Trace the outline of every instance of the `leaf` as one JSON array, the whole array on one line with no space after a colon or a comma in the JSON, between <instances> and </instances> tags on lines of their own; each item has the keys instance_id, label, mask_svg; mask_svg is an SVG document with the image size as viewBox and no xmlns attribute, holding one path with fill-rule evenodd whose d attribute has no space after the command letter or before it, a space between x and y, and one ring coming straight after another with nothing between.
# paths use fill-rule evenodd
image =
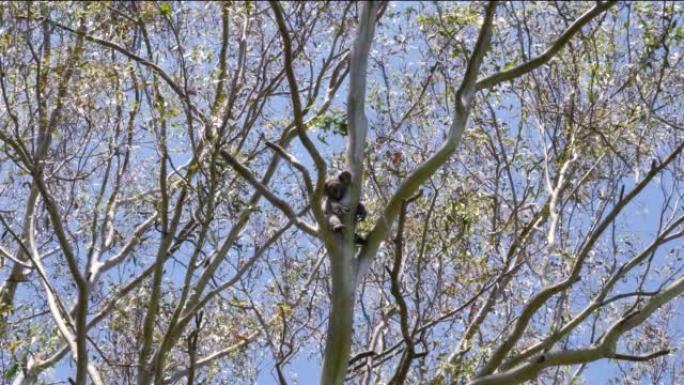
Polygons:
<instances>
[{"instance_id":1,"label":"leaf","mask_svg":"<svg viewBox=\"0 0 684 385\"><path fill-rule=\"evenodd\" d=\"M18 364L14 363L9 369L7 369L3 375L4 378L10 379L14 377L18 371L19 367Z\"/></svg>"},{"instance_id":2,"label":"leaf","mask_svg":"<svg viewBox=\"0 0 684 385\"><path fill-rule=\"evenodd\" d=\"M160 12L164 15L168 17L171 17L172 13L172 10L169 4L167 3L162 3L160 6Z\"/></svg>"},{"instance_id":3,"label":"leaf","mask_svg":"<svg viewBox=\"0 0 684 385\"><path fill-rule=\"evenodd\" d=\"M515 59L510 61L506 62L503 67L503 70L506 71L511 69L515 67L516 63Z\"/></svg>"}]
</instances>

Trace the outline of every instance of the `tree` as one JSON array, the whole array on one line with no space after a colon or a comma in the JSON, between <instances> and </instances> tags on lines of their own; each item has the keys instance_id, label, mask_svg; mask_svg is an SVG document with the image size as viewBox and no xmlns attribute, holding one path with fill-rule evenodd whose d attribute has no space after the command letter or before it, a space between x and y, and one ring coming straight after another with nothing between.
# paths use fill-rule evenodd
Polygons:
<instances>
[{"instance_id":1,"label":"tree","mask_svg":"<svg viewBox=\"0 0 684 385\"><path fill-rule=\"evenodd\" d=\"M0 267L0 364L6 381L19 385L70 379L75 384L255 383L320 383L457 384L580 383L590 363L610 358L614 382L677 381L684 377L680 362L669 353L678 347L681 295L684 291L680 240L684 232L682 197L682 11L679 3L378 3L271 2L267 3L3 3L0 9L0 141L2 145ZM323 207L324 181L344 168L352 173L350 213L362 201L371 215L357 226L349 216L343 233L330 230ZM355 231L366 236L363 246L354 244Z\"/></svg>"}]
</instances>

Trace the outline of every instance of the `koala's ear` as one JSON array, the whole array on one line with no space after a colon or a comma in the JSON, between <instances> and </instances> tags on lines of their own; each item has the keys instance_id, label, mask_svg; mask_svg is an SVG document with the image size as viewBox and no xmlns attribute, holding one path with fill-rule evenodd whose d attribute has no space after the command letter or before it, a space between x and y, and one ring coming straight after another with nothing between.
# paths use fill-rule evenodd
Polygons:
<instances>
[{"instance_id":1,"label":"koala's ear","mask_svg":"<svg viewBox=\"0 0 684 385\"><path fill-rule=\"evenodd\" d=\"M351 183L352 179L352 176L350 172L345 170L346 171L341 172L338 177L341 182L347 185Z\"/></svg>"}]
</instances>

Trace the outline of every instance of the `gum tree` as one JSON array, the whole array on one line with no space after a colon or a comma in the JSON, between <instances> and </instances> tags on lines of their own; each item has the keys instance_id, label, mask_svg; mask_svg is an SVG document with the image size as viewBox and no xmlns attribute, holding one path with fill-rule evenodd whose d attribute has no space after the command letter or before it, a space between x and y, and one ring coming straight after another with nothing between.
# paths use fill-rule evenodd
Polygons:
<instances>
[{"instance_id":1,"label":"gum tree","mask_svg":"<svg viewBox=\"0 0 684 385\"><path fill-rule=\"evenodd\" d=\"M678 3L519 3L515 2L425 3L271 3L3 3L0 12L0 140L2 144L0 268L0 320L3 379L17 385L68 377L75 383L296 383L406 383L457 384L578 383L590 364L604 358L618 362L614 375L625 383L682 379L678 362L668 354L677 346L680 295L684 290L681 257L681 127L682 19ZM324 181L344 168L352 172L351 207L363 200L371 215L355 228L349 217L343 234L330 231L322 208ZM354 231L367 237L363 246L354 245Z\"/></svg>"}]
</instances>

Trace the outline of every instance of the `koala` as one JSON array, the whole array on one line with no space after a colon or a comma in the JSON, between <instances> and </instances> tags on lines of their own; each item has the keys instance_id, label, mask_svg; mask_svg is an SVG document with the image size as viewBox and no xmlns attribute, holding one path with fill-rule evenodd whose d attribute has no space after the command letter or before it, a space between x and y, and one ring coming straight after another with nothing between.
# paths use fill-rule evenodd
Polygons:
<instances>
[{"instance_id":1,"label":"koala","mask_svg":"<svg viewBox=\"0 0 684 385\"><path fill-rule=\"evenodd\" d=\"M349 194L347 194L348 188L352 181L352 177L350 171L343 171L338 176L330 178L325 182L324 191L325 198L324 211L331 229L335 232L340 232L344 230L344 217L349 214L351 202ZM359 201L354 216L354 224L364 220L367 214L365 206ZM362 238L355 234L355 239L356 243L362 243Z\"/></svg>"}]
</instances>

